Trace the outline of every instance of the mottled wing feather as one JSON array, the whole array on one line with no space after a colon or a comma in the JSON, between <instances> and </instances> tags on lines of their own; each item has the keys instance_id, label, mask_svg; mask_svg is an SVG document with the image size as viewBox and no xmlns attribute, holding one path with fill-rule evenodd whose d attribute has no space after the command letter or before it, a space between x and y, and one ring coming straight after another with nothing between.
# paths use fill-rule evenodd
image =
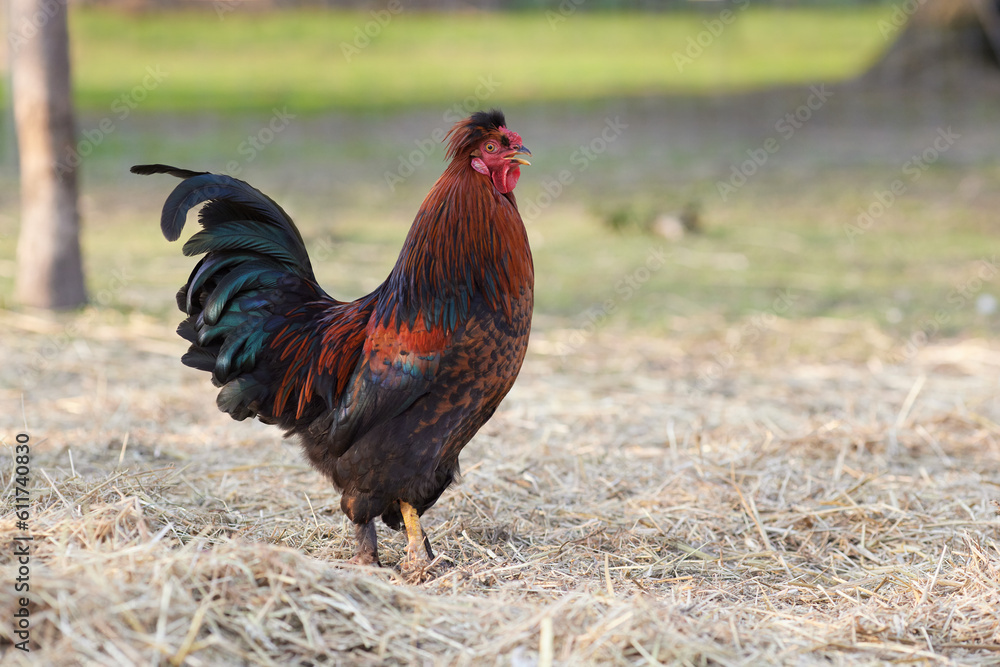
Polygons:
<instances>
[{"instance_id":1,"label":"mottled wing feather","mask_svg":"<svg viewBox=\"0 0 1000 667\"><path fill-rule=\"evenodd\" d=\"M451 335L439 330L428 330L421 318L414 322L397 324L395 317L383 323L374 315L368 325L357 368L352 380L344 393L337 413L329 425L331 454L339 457L366 433L400 415L431 390L438 373L442 357L446 354L451 343Z\"/></svg>"},{"instance_id":2,"label":"mottled wing feather","mask_svg":"<svg viewBox=\"0 0 1000 667\"><path fill-rule=\"evenodd\" d=\"M439 365L441 355L450 344L452 334L442 329L428 329L424 320L420 317L411 324L406 323L398 324L394 317L384 326L373 319L369 325L362 357L367 360L367 368L374 384L391 390L408 391L433 381Z\"/></svg>"}]
</instances>

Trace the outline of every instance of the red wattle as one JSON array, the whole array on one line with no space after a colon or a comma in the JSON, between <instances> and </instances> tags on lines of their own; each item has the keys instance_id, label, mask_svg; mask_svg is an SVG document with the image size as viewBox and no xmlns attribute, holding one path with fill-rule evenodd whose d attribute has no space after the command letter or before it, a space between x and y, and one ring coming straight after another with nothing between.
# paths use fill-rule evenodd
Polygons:
<instances>
[{"instance_id":1,"label":"red wattle","mask_svg":"<svg viewBox=\"0 0 1000 667\"><path fill-rule=\"evenodd\" d=\"M506 194L510 192L515 188L520 176L520 171L519 166L515 165L511 168L505 168L500 171L495 171L491 174L494 185L501 193Z\"/></svg>"}]
</instances>

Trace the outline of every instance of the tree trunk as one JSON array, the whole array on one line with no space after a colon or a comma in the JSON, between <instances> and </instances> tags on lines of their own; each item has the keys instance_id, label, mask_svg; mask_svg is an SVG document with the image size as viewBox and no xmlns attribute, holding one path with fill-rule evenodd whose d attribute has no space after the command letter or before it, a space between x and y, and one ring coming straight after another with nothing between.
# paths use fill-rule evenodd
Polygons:
<instances>
[{"instance_id":1,"label":"tree trunk","mask_svg":"<svg viewBox=\"0 0 1000 667\"><path fill-rule=\"evenodd\" d=\"M995 76L1000 62L1000 2L996 0L905 0L895 4L889 18L879 21L878 28L885 39L896 39L880 60L866 75L867 79L882 83L914 83L928 80L955 79L967 79L977 76Z\"/></svg>"},{"instance_id":2,"label":"tree trunk","mask_svg":"<svg viewBox=\"0 0 1000 667\"><path fill-rule=\"evenodd\" d=\"M21 220L17 256L16 299L26 305L47 308L73 308L86 302L79 237L79 218L77 206L77 187L73 111L71 93L66 0L10 0L8 44L12 79L12 92L19 156L21 192Z\"/></svg>"}]
</instances>

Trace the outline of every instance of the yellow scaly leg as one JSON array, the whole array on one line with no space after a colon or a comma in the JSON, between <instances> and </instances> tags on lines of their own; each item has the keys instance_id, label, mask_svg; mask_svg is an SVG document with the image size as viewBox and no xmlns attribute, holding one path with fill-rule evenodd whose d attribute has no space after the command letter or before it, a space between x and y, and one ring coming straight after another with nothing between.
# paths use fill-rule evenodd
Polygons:
<instances>
[{"instance_id":1,"label":"yellow scaly leg","mask_svg":"<svg viewBox=\"0 0 1000 667\"><path fill-rule=\"evenodd\" d=\"M420 525L417 511L412 505L400 500L400 507L407 534L408 541L405 558L402 564L402 570L406 572L415 571L419 572L425 569L434 558L428 539Z\"/></svg>"}]
</instances>

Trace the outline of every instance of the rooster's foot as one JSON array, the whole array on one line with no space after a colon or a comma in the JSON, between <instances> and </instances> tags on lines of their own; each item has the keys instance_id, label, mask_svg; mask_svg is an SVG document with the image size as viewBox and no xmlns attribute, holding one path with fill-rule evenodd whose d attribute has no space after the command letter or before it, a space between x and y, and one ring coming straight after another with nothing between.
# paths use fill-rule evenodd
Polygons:
<instances>
[{"instance_id":1,"label":"rooster's foot","mask_svg":"<svg viewBox=\"0 0 1000 667\"><path fill-rule=\"evenodd\" d=\"M374 521L369 521L365 523L356 525L356 541L357 543L355 555L348 561L351 564L371 566L380 566L377 550L377 539Z\"/></svg>"},{"instance_id":2,"label":"rooster's foot","mask_svg":"<svg viewBox=\"0 0 1000 667\"><path fill-rule=\"evenodd\" d=\"M433 573L434 557L429 540L420 525L417 510L409 504L400 500L400 507L406 529L408 541L405 557L401 564L401 572L409 583L418 583L430 579Z\"/></svg>"}]
</instances>

